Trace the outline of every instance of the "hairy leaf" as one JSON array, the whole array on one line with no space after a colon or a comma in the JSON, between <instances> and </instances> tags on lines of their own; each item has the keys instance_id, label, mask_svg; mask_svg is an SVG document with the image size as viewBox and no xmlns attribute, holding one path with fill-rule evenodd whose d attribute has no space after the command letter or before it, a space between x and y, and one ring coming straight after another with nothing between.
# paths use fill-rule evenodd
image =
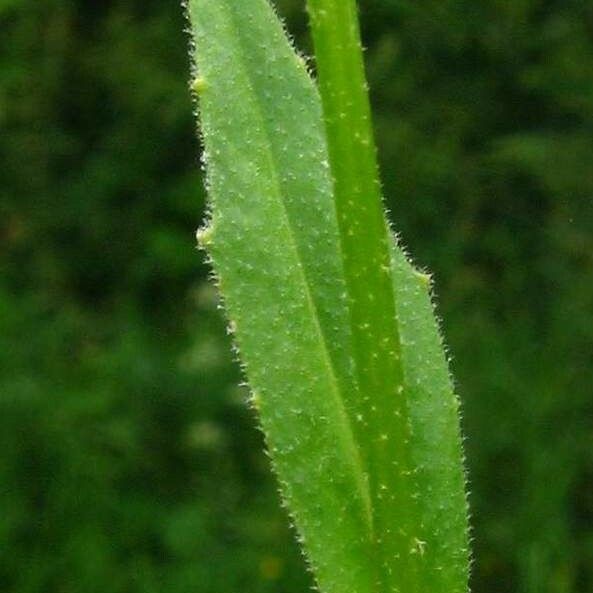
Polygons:
<instances>
[{"instance_id":1,"label":"hairy leaf","mask_svg":"<svg viewBox=\"0 0 593 593\"><path fill-rule=\"evenodd\" d=\"M348 104L346 82L337 81L334 112L329 108L321 77L324 106L302 60L294 51L267 0L189 0L189 10L195 42L196 79L194 87L199 99L211 209L210 219L199 238L210 254L285 501L293 516L321 590L326 593L419 592L461 593L466 590L467 555L465 505L457 407L431 306L426 279L410 266L388 231L379 196L374 157L350 142L340 120L351 121L351 132L372 150L364 99L352 94L354 108L342 117L341 109ZM349 25L354 3L336 4L332 17ZM364 82L360 57L354 56L353 66L339 75L355 74L361 90ZM323 2L311 3L312 21L324 24ZM315 42L328 41L332 54L331 31L317 31ZM353 55L346 43L341 45L347 57Z\"/></svg>"}]
</instances>

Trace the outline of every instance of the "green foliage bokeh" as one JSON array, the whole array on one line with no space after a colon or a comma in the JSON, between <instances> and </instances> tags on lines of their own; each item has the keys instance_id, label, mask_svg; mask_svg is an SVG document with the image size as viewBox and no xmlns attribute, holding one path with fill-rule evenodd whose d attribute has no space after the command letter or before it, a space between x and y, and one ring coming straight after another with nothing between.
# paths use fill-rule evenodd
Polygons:
<instances>
[{"instance_id":1,"label":"green foliage bokeh","mask_svg":"<svg viewBox=\"0 0 593 593\"><path fill-rule=\"evenodd\" d=\"M0 589L16 593L175 592L231 593L237 591L297 593L310 585L279 500L230 345L203 259L195 250L194 232L203 213L204 200L192 109L187 88L188 61L184 19L177 2L114 0L107 2L5 0L0 3L0 550ZM476 593L585 593L593 589L593 159L593 7L579 0L444 0L365 0L362 19L385 190L392 218L418 263L435 272L440 311L463 407L473 515L475 559L473 585ZM277 3L300 47L308 49L302 1L288 0Z\"/></svg>"}]
</instances>

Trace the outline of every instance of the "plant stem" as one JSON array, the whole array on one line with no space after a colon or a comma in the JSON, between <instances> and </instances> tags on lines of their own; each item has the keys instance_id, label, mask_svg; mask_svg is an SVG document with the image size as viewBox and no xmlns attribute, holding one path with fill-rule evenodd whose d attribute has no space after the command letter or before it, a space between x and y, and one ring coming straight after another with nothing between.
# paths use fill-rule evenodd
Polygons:
<instances>
[{"instance_id":1,"label":"plant stem","mask_svg":"<svg viewBox=\"0 0 593 593\"><path fill-rule=\"evenodd\" d=\"M371 418L374 430L379 426L380 434L365 434L363 440L374 443L366 458L372 479L369 485L374 503L376 533L388 534L377 542L378 590L399 590L411 593L417 591L417 560L409 554L417 525L409 448L409 420L404 383L390 259L390 235L382 201L375 145L372 130L370 105L365 75L356 4L355 0L307 0L325 121L346 280L348 290L357 381L360 390L362 426L357 429L363 432L366 418ZM384 461L395 447L400 453L402 461L397 470ZM377 422L376 410L393 411ZM367 287L376 287L371 293Z\"/></svg>"}]
</instances>

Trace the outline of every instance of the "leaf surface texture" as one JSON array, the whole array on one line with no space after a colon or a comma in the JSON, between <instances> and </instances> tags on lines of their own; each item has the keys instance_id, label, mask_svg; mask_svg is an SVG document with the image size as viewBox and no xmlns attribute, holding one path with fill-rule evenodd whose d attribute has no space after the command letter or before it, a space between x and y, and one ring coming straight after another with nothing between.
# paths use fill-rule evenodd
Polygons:
<instances>
[{"instance_id":1,"label":"leaf surface texture","mask_svg":"<svg viewBox=\"0 0 593 593\"><path fill-rule=\"evenodd\" d=\"M358 335L366 330L352 321L352 285L344 270L344 241L336 212L321 103L303 60L296 54L267 0L190 0L189 11L194 39L200 110L211 214L199 237L209 253L285 501L293 517L319 586L324 593L461 593L466 591L467 559L465 503L457 409L425 279L412 268L394 241L390 251L391 263L382 271L393 285L394 333L389 345L396 371L386 371L383 391L379 366L374 382L361 379ZM371 295L376 287L365 286Z\"/></svg>"}]
</instances>

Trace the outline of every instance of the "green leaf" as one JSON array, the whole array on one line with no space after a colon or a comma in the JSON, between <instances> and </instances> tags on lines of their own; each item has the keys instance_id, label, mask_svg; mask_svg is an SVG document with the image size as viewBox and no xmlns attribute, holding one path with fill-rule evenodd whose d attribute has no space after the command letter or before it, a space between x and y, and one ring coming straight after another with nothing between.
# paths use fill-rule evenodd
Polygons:
<instances>
[{"instance_id":1,"label":"green leaf","mask_svg":"<svg viewBox=\"0 0 593 593\"><path fill-rule=\"evenodd\" d=\"M377 409L388 412L395 407L397 411L395 422L389 423L389 415L373 418L368 437L372 440L374 434L393 435L393 445L398 453L395 458L400 474L390 471L394 457L392 448L377 466L387 470L386 475L374 470L377 483L371 487L377 527L381 540L378 552L385 568L383 584L387 590L447 592L467 591L468 554L467 541L467 516L458 421L458 403L452 391L447 365L429 297L429 277L414 270L388 232L382 202L355 0L308 0L334 185L334 195L340 223L345 273L351 296L350 305L354 340L358 382L364 393L383 394L383 405L376 395L368 403L364 416L371 419ZM393 278L386 283L383 269L390 258ZM370 457L379 460L385 453L380 450L369 450ZM398 493L397 497L381 497L381 489Z\"/></svg>"},{"instance_id":2,"label":"green leaf","mask_svg":"<svg viewBox=\"0 0 593 593\"><path fill-rule=\"evenodd\" d=\"M338 26L329 27L323 1L310 4L325 109L302 60L294 51L267 0L189 0L189 10L195 42L196 81L193 87L199 98L211 210L209 225L199 232L200 242L208 249L285 501L294 519L321 590L326 593L461 592L467 589L466 515L457 410L424 276L414 271L390 236L381 204L355 16L354 2L335 3L329 14ZM322 72L332 72L332 63L338 76L327 79Z\"/></svg>"},{"instance_id":3,"label":"green leaf","mask_svg":"<svg viewBox=\"0 0 593 593\"><path fill-rule=\"evenodd\" d=\"M397 304L405 383L410 412L410 447L414 470L414 480L418 496L416 500L418 511L417 537L420 542L416 542L421 573L418 588L411 591L429 591L437 593L462 593L468 590L469 557L467 508L462 460L463 456L459 427L459 403L453 391L448 365L429 293L430 277L414 269L399 246L393 240L392 252L394 291Z\"/></svg>"}]
</instances>

